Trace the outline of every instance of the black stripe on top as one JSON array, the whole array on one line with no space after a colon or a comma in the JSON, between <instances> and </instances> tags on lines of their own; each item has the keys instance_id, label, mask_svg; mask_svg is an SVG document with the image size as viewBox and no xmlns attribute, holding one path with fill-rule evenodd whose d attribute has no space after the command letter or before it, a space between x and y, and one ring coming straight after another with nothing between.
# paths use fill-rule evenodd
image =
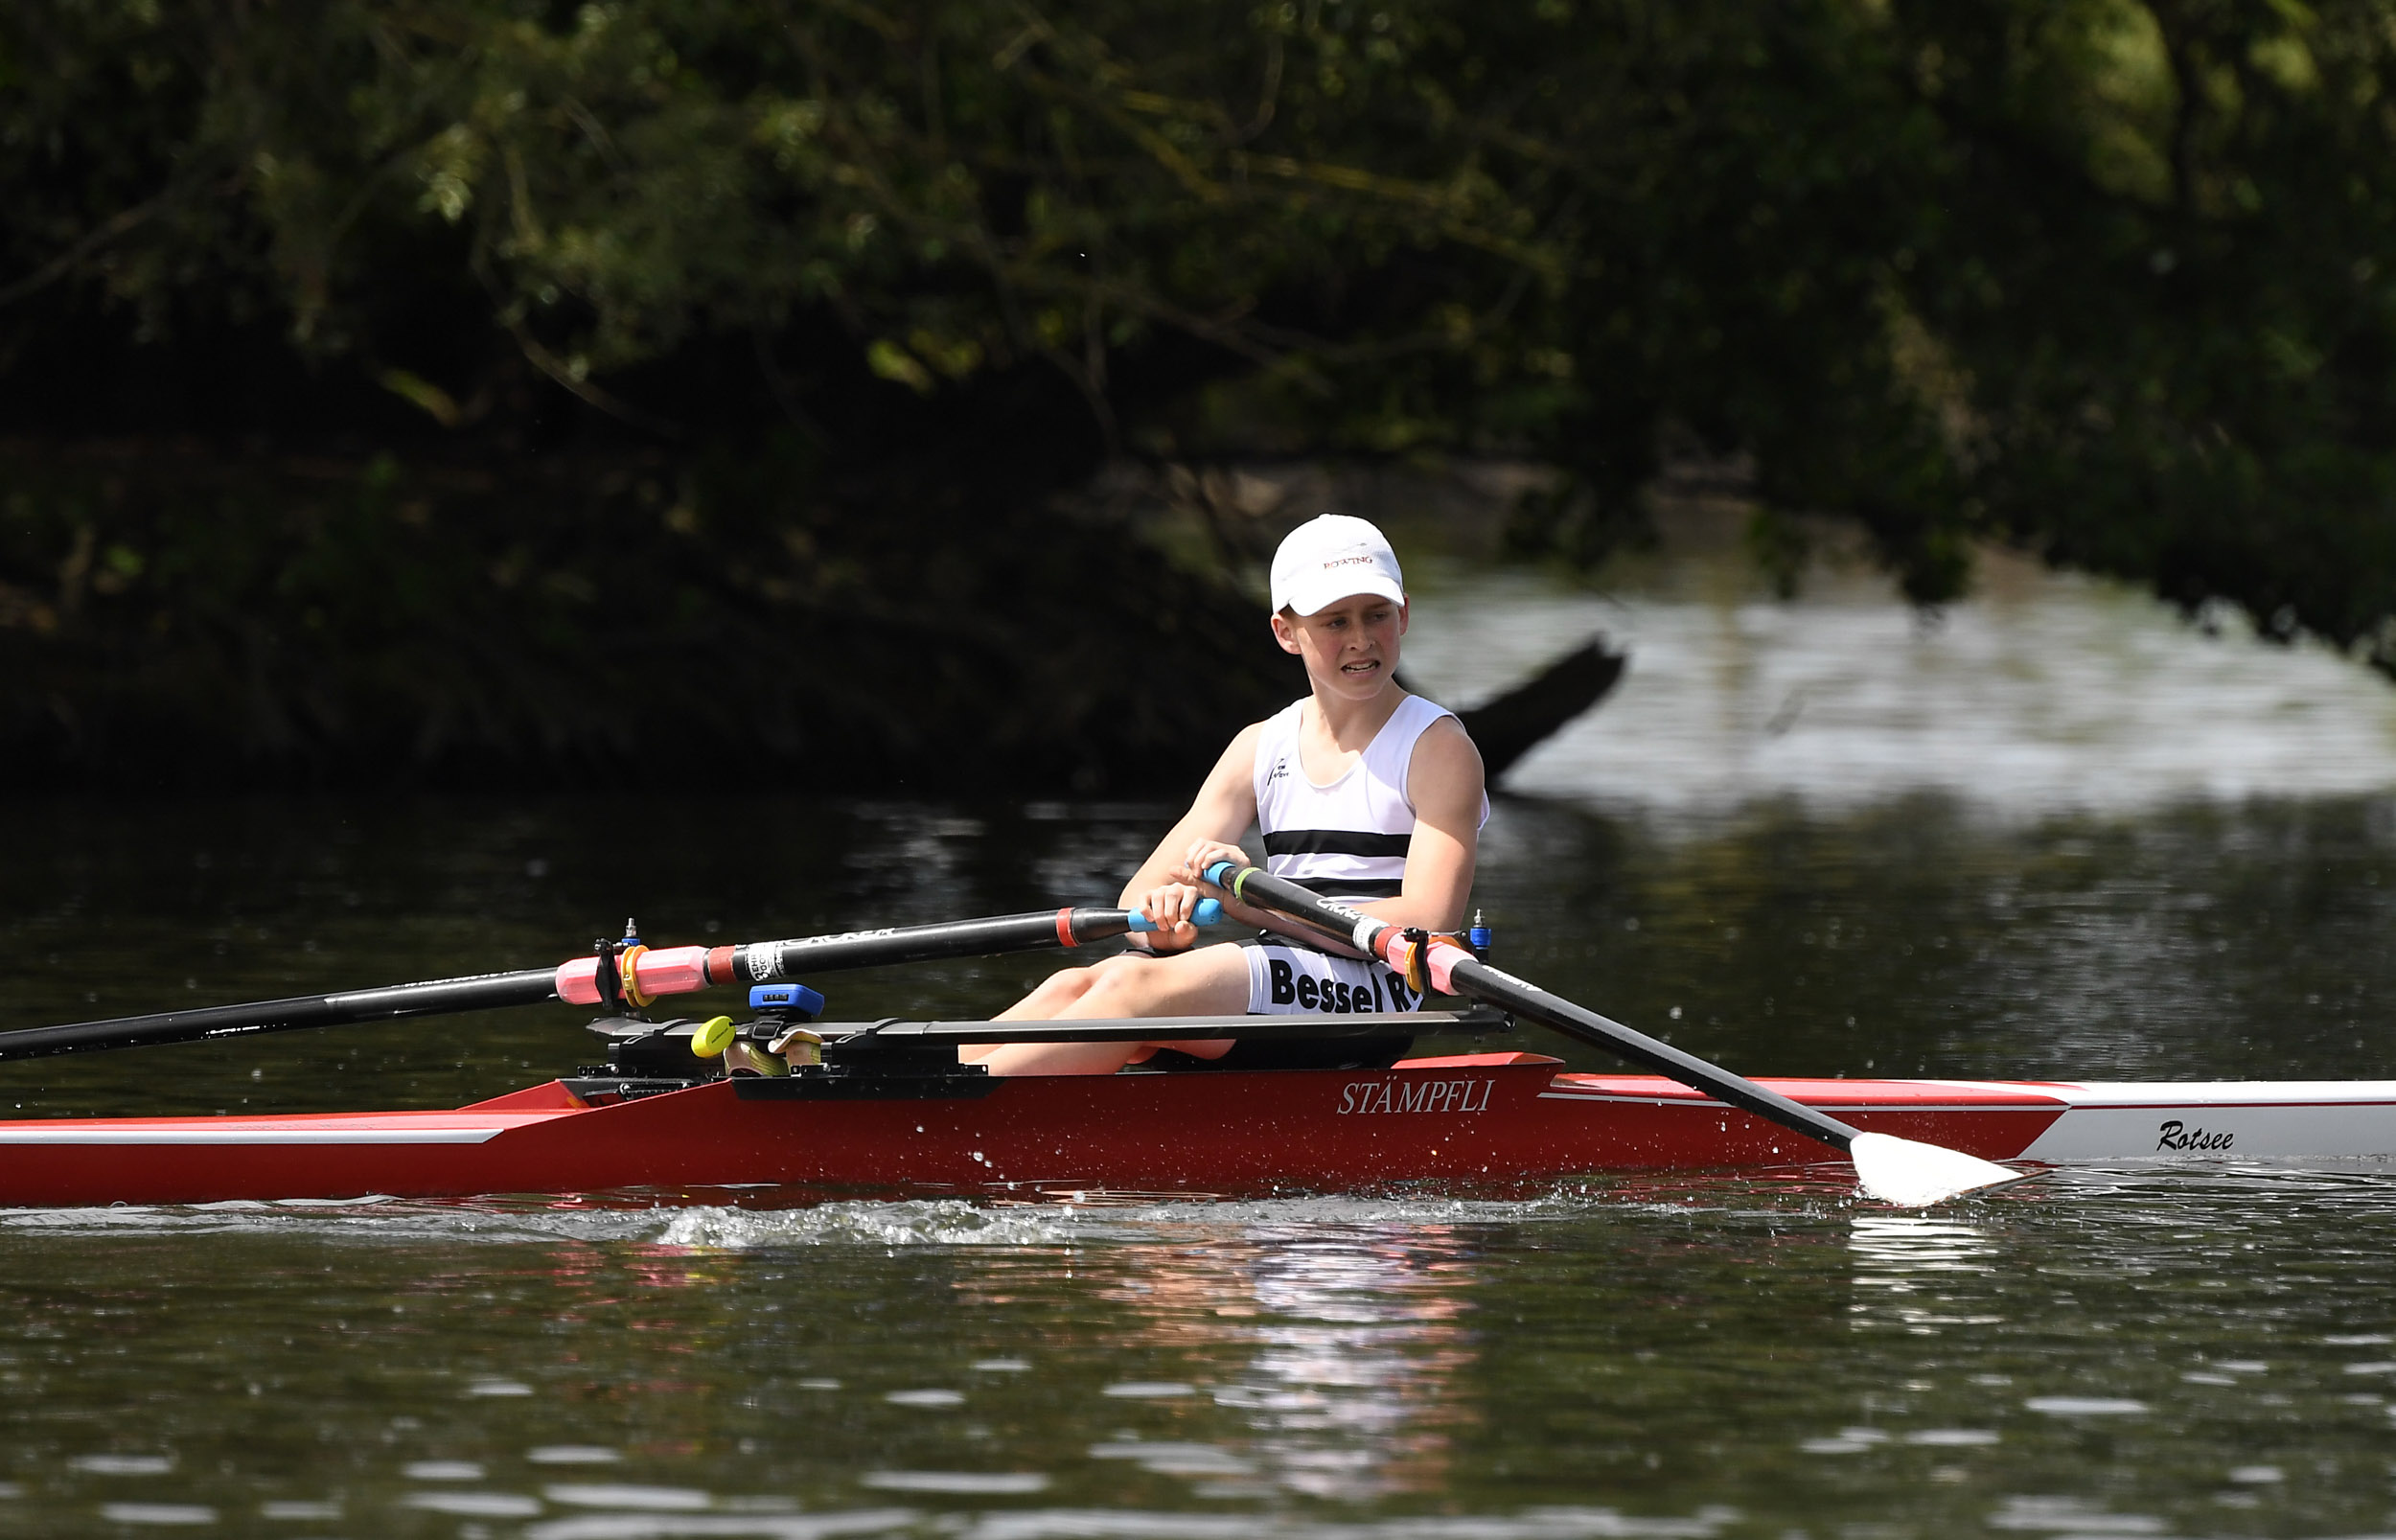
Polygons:
<instances>
[{"instance_id":1,"label":"black stripe on top","mask_svg":"<svg viewBox=\"0 0 2396 1540\"><path fill-rule=\"evenodd\" d=\"M1268 856L1313 854L1403 858L1409 854L1411 835L1332 830L1283 830L1264 835L1264 844Z\"/></svg>"},{"instance_id":2,"label":"black stripe on top","mask_svg":"<svg viewBox=\"0 0 2396 1540\"><path fill-rule=\"evenodd\" d=\"M1292 874L1287 880L1297 883L1321 896L1338 899L1381 899L1400 896L1403 890L1401 879L1340 879Z\"/></svg>"}]
</instances>

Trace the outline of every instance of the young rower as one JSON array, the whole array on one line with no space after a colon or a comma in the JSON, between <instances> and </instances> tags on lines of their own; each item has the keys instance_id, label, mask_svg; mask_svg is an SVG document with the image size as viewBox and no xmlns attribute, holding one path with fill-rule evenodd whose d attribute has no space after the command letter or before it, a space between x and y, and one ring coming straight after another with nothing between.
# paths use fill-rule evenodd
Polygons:
<instances>
[{"instance_id":1,"label":"young rower","mask_svg":"<svg viewBox=\"0 0 2396 1540\"><path fill-rule=\"evenodd\" d=\"M1394 677L1410 614L1399 564L1382 532L1362 518L1325 514L1294 530L1279 546L1271 571L1272 632L1280 648L1303 660L1311 693L1232 740L1188 810L1125 886L1119 903L1144 911L1161 930L1132 938L1131 950L1094 965L1057 972L997 1020L1417 1010L1421 1000L1383 964L1291 938L1295 929L1281 917L1235 904L1202 879L1207 866L1224 859L1249 863L1237 842L1254 826L1262 832L1268 869L1397 924L1451 932L1463 925L1486 801L1481 757L1454 714L1399 687ZM1234 1046L1227 1039L1172 1043L1013 1044L960 1049L998 1074L1108 1074L1166 1046L1203 1059L1219 1059ZM1198 948L1190 914L1202 896L1219 896L1233 920L1279 933Z\"/></svg>"}]
</instances>

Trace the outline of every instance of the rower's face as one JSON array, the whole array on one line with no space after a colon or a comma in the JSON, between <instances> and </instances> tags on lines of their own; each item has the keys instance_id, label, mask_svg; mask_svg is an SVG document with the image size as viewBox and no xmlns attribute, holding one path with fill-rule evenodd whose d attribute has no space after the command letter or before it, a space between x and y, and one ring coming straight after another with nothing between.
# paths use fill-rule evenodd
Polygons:
<instances>
[{"instance_id":1,"label":"rower's face","mask_svg":"<svg viewBox=\"0 0 2396 1540\"><path fill-rule=\"evenodd\" d=\"M1353 595L1313 614L1294 618L1276 613L1271 619L1276 637L1284 650L1302 656L1312 678L1361 698L1380 689L1398 666L1399 641L1408 627L1408 606L1378 595Z\"/></svg>"}]
</instances>

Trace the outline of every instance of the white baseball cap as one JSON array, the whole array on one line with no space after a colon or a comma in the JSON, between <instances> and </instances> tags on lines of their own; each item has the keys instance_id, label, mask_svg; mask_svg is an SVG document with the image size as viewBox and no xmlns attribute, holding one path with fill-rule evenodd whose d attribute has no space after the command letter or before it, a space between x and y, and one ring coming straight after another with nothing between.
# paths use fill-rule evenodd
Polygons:
<instances>
[{"instance_id":1,"label":"white baseball cap","mask_svg":"<svg viewBox=\"0 0 2396 1540\"><path fill-rule=\"evenodd\" d=\"M1270 589L1272 609L1310 616L1353 594L1375 594L1401 605L1405 600L1402 573L1390 542L1371 522L1350 516L1323 514L1293 530L1279 546L1271 567Z\"/></svg>"}]
</instances>

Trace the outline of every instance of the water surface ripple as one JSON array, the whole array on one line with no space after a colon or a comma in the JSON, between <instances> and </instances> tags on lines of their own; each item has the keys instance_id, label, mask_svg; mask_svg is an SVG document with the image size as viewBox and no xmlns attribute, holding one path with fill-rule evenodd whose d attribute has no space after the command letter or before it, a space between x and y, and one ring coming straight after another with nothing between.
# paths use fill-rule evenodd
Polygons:
<instances>
[{"instance_id":1,"label":"water surface ripple","mask_svg":"<svg viewBox=\"0 0 2396 1540\"><path fill-rule=\"evenodd\" d=\"M2354 1535L2387 1529L2396 1317L2384 1281L2396 1230L2396 1174L2228 1170L2071 1172L2037 1189L1923 1216L1856 1204L1830 1185L1699 1178L1583 1183L1510 1203L1417 1196L1001 1207L951 1202L648 1209L497 1205L232 1206L0 1214L0 1369L11 1462L0 1524L18 1533L104 1533L170 1527L276 1534L1221 1536L1504 1540L1647 1535L1873 1534Z\"/></svg>"}]
</instances>

